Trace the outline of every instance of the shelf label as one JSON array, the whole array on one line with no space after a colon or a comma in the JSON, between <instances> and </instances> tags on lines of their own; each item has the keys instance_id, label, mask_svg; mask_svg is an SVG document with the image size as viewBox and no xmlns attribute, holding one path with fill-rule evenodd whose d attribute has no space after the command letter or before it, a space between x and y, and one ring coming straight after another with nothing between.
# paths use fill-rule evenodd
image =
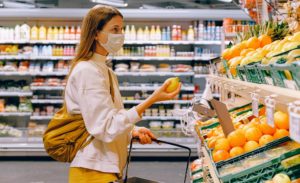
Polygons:
<instances>
[{"instance_id":1,"label":"shelf label","mask_svg":"<svg viewBox=\"0 0 300 183\"><path fill-rule=\"evenodd\" d=\"M258 102L259 104L258 99L259 98L258 94L254 93L251 93L252 103L252 107L253 115L257 117L259 117L259 112L258 105L259 105Z\"/></svg>"},{"instance_id":2,"label":"shelf label","mask_svg":"<svg viewBox=\"0 0 300 183\"><path fill-rule=\"evenodd\" d=\"M300 108L299 104L297 107L295 104L293 104L289 106L289 110L290 124L290 137L297 142L300 143Z\"/></svg>"},{"instance_id":3,"label":"shelf label","mask_svg":"<svg viewBox=\"0 0 300 183\"><path fill-rule=\"evenodd\" d=\"M265 97L267 98L265 100L266 108L267 124L271 126L271 127L275 127L274 120L274 116L275 106L276 102L274 98L276 96L274 95L272 96Z\"/></svg>"},{"instance_id":4,"label":"shelf label","mask_svg":"<svg viewBox=\"0 0 300 183\"><path fill-rule=\"evenodd\" d=\"M266 83L269 85L273 85L273 81L271 77L265 77Z\"/></svg>"},{"instance_id":5,"label":"shelf label","mask_svg":"<svg viewBox=\"0 0 300 183\"><path fill-rule=\"evenodd\" d=\"M295 90L299 90L299 89L295 81L291 80L284 80L285 86L290 89Z\"/></svg>"}]
</instances>

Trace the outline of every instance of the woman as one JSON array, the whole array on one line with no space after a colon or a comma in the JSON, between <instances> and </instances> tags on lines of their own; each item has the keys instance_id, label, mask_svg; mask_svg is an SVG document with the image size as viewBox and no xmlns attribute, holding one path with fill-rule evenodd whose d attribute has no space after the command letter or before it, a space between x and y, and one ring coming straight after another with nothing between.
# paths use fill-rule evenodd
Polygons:
<instances>
[{"instance_id":1,"label":"woman","mask_svg":"<svg viewBox=\"0 0 300 183\"><path fill-rule=\"evenodd\" d=\"M127 151L127 147L132 137L139 137L141 144L151 143L151 139L156 137L146 128L138 128L133 126L140 121L144 111L157 101L169 100L175 97L180 91L180 86L173 93L166 93L165 91L169 84L166 82L142 103L128 110L124 109L120 93L116 76L105 64L106 56L110 53L116 52L123 46L124 40L124 34L122 33L123 23L123 15L116 9L111 7L95 6L87 14L82 23L81 39L78 48L77 53L72 63L65 94L65 99L68 112L72 114L82 114L87 130L95 139L86 147L78 152L71 164L69 179L69 183L89 183L98 182L104 183L117 180L121 175L126 163Z\"/></svg>"}]
</instances>

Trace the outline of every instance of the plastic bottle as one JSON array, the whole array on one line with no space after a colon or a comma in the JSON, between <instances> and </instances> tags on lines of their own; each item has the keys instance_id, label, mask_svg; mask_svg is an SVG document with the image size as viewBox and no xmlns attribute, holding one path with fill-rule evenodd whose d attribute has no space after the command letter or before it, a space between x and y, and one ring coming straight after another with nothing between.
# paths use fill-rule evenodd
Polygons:
<instances>
[{"instance_id":1,"label":"plastic bottle","mask_svg":"<svg viewBox=\"0 0 300 183\"><path fill-rule=\"evenodd\" d=\"M194 30L192 25L190 25L188 31L187 40L190 41L194 41Z\"/></svg>"},{"instance_id":2,"label":"plastic bottle","mask_svg":"<svg viewBox=\"0 0 300 183\"><path fill-rule=\"evenodd\" d=\"M75 35L76 37L75 32L75 27L73 26L71 26L69 37L70 40L75 40Z\"/></svg>"},{"instance_id":3,"label":"plastic bottle","mask_svg":"<svg viewBox=\"0 0 300 183\"><path fill-rule=\"evenodd\" d=\"M141 27L139 29L138 27L137 34L137 40L139 41L143 41L144 39L143 31Z\"/></svg>"},{"instance_id":4,"label":"plastic bottle","mask_svg":"<svg viewBox=\"0 0 300 183\"><path fill-rule=\"evenodd\" d=\"M175 50L174 46L172 46L170 51L170 55L171 57L175 57L176 53L175 55Z\"/></svg>"},{"instance_id":5,"label":"plastic bottle","mask_svg":"<svg viewBox=\"0 0 300 183\"><path fill-rule=\"evenodd\" d=\"M41 25L43 26L40 26L39 31L39 40L46 40L47 38L47 31L45 27L46 26Z\"/></svg>"},{"instance_id":6,"label":"plastic bottle","mask_svg":"<svg viewBox=\"0 0 300 183\"><path fill-rule=\"evenodd\" d=\"M20 39L22 40L29 41L30 39L30 28L27 24L23 24L20 28Z\"/></svg>"},{"instance_id":7,"label":"plastic bottle","mask_svg":"<svg viewBox=\"0 0 300 183\"><path fill-rule=\"evenodd\" d=\"M70 27L66 26L64 32L64 40L69 40L70 39L69 32L69 28Z\"/></svg>"},{"instance_id":8,"label":"plastic bottle","mask_svg":"<svg viewBox=\"0 0 300 183\"><path fill-rule=\"evenodd\" d=\"M15 40L20 40L20 25L16 25L14 31L14 36Z\"/></svg>"},{"instance_id":9,"label":"plastic bottle","mask_svg":"<svg viewBox=\"0 0 300 183\"><path fill-rule=\"evenodd\" d=\"M130 30L129 25L126 25L125 30L125 39L127 40L131 40L130 37Z\"/></svg>"},{"instance_id":10,"label":"plastic bottle","mask_svg":"<svg viewBox=\"0 0 300 183\"><path fill-rule=\"evenodd\" d=\"M199 22L197 21L195 21L194 24L194 40L198 40L198 26Z\"/></svg>"},{"instance_id":11,"label":"plastic bottle","mask_svg":"<svg viewBox=\"0 0 300 183\"><path fill-rule=\"evenodd\" d=\"M181 40L186 41L187 39L187 31L186 30L182 30L181 33Z\"/></svg>"},{"instance_id":12,"label":"plastic bottle","mask_svg":"<svg viewBox=\"0 0 300 183\"><path fill-rule=\"evenodd\" d=\"M179 24L177 27L177 40L182 40L182 32L181 27Z\"/></svg>"},{"instance_id":13,"label":"plastic bottle","mask_svg":"<svg viewBox=\"0 0 300 183\"><path fill-rule=\"evenodd\" d=\"M58 40L63 40L64 38L64 30L63 26L60 26L59 30L58 31Z\"/></svg>"},{"instance_id":14,"label":"plastic bottle","mask_svg":"<svg viewBox=\"0 0 300 183\"><path fill-rule=\"evenodd\" d=\"M156 40L156 35L155 26L153 25L151 26L150 37L151 42L152 41Z\"/></svg>"},{"instance_id":15,"label":"plastic bottle","mask_svg":"<svg viewBox=\"0 0 300 183\"><path fill-rule=\"evenodd\" d=\"M157 25L156 30L156 39L157 41L161 41L162 39L161 34L161 30L159 25Z\"/></svg>"},{"instance_id":16,"label":"plastic bottle","mask_svg":"<svg viewBox=\"0 0 300 183\"><path fill-rule=\"evenodd\" d=\"M81 31L81 27L79 26L77 26L75 37L75 40L80 40Z\"/></svg>"},{"instance_id":17,"label":"plastic bottle","mask_svg":"<svg viewBox=\"0 0 300 183\"><path fill-rule=\"evenodd\" d=\"M172 39L171 34L171 29L169 25L166 30L166 40L169 41Z\"/></svg>"},{"instance_id":18,"label":"plastic bottle","mask_svg":"<svg viewBox=\"0 0 300 183\"><path fill-rule=\"evenodd\" d=\"M148 26L146 26L144 32L144 41L149 41L150 37L150 34Z\"/></svg>"},{"instance_id":19,"label":"plastic bottle","mask_svg":"<svg viewBox=\"0 0 300 183\"><path fill-rule=\"evenodd\" d=\"M212 40L212 36L211 38L212 34L212 26L210 21L208 21L207 28L207 35L206 39L208 40Z\"/></svg>"},{"instance_id":20,"label":"plastic bottle","mask_svg":"<svg viewBox=\"0 0 300 183\"><path fill-rule=\"evenodd\" d=\"M198 29L198 40L204 40L204 34L203 36L204 32L204 26L202 21L200 21Z\"/></svg>"},{"instance_id":21,"label":"plastic bottle","mask_svg":"<svg viewBox=\"0 0 300 183\"><path fill-rule=\"evenodd\" d=\"M174 25L172 27L172 39L173 41L177 40L177 27L178 26Z\"/></svg>"},{"instance_id":22,"label":"plastic bottle","mask_svg":"<svg viewBox=\"0 0 300 183\"><path fill-rule=\"evenodd\" d=\"M53 29L53 40L58 40L59 38L58 31L58 27L55 26Z\"/></svg>"},{"instance_id":23,"label":"plastic bottle","mask_svg":"<svg viewBox=\"0 0 300 183\"><path fill-rule=\"evenodd\" d=\"M211 38L212 40L216 40L216 28L215 21L212 21L211 28Z\"/></svg>"},{"instance_id":24,"label":"plastic bottle","mask_svg":"<svg viewBox=\"0 0 300 183\"><path fill-rule=\"evenodd\" d=\"M130 35L130 39L134 41L136 40L136 30L134 25L131 26Z\"/></svg>"},{"instance_id":25,"label":"plastic bottle","mask_svg":"<svg viewBox=\"0 0 300 183\"><path fill-rule=\"evenodd\" d=\"M47 40L53 40L53 31L51 25L49 28L48 26L47 35Z\"/></svg>"},{"instance_id":26,"label":"plastic bottle","mask_svg":"<svg viewBox=\"0 0 300 183\"><path fill-rule=\"evenodd\" d=\"M31 29L30 35L30 39L33 40L38 40L39 38L38 39L39 33L38 28L35 24Z\"/></svg>"}]
</instances>

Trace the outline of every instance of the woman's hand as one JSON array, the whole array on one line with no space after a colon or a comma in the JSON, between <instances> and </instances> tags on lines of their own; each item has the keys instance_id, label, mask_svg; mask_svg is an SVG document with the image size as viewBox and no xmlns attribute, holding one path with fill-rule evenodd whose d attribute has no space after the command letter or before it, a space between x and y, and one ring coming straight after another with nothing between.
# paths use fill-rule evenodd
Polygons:
<instances>
[{"instance_id":1,"label":"woman's hand","mask_svg":"<svg viewBox=\"0 0 300 183\"><path fill-rule=\"evenodd\" d=\"M148 129L144 127L135 127L132 133L132 138L139 138L139 142L142 144L150 144L152 143L152 139L156 139L155 135Z\"/></svg>"},{"instance_id":2,"label":"woman's hand","mask_svg":"<svg viewBox=\"0 0 300 183\"><path fill-rule=\"evenodd\" d=\"M168 100L174 99L179 93L181 89L181 82L179 85L176 90L170 93L167 93L166 91L168 87L171 83L170 81L166 81L163 85L154 91L150 97L154 102L156 102Z\"/></svg>"}]
</instances>

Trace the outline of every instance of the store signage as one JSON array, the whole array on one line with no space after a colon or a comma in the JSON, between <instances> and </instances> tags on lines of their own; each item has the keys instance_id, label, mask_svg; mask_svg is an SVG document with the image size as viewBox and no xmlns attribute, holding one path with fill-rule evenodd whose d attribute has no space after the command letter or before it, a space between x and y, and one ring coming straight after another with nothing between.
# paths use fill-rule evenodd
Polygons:
<instances>
[{"instance_id":1,"label":"store signage","mask_svg":"<svg viewBox=\"0 0 300 183\"><path fill-rule=\"evenodd\" d=\"M275 97L277 96L274 95L266 97L265 101L266 107L266 108L267 124L271 126L271 127L275 127L274 120L274 115L276 100L275 102L274 97Z\"/></svg>"},{"instance_id":2,"label":"store signage","mask_svg":"<svg viewBox=\"0 0 300 183\"><path fill-rule=\"evenodd\" d=\"M259 107L258 102L259 98L258 94L254 93L251 93L252 103L252 107L253 115L257 117L259 117Z\"/></svg>"},{"instance_id":3,"label":"store signage","mask_svg":"<svg viewBox=\"0 0 300 183\"><path fill-rule=\"evenodd\" d=\"M290 128L290 137L297 142L300 143L300 101L298 101L289 105L289 117L290 125L289 130Z\"/></svg>"}]
</instances>

